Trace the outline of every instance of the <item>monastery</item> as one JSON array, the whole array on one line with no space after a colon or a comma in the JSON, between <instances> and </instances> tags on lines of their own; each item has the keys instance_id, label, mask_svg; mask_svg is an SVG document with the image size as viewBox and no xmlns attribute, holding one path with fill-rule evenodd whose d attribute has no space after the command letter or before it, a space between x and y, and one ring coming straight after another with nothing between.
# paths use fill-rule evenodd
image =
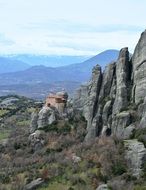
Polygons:
<instances>
[{"instance_id":1,"label":"monastery","mask_svg":"<svg viewBox=\"0 0 146 190\"><path fill-rule=\"evenodd\" d=\"M59 92L55 94L49 94L49 95L46 99L45 106L50 107L55 107L59 112L61 114L65 113L66 109L67 99L68 101L68 96L67 92Z\"/></svg>"}]
</instances>

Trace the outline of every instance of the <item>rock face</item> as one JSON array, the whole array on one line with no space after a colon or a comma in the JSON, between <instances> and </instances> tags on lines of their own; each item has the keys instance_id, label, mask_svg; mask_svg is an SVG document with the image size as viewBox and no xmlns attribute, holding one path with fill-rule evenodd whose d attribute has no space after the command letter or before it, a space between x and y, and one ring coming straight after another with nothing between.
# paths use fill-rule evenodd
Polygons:
<instances>
[{"instance_id":1,"label":"rock face","mask_svg":"<svg viewBox=\"0 0 146 190\"><path fill-rule=\"evenodd\" d=\"M102 75L100 66L97 65L97 66L93 68L92 77L89 83L81 87L82 88L78 90L76 95L75 98L74 105L75 109L83 110L82 111L82 113L85 118L87 121L87 126L88 132L86 138L87 139L91 139L91 137L96 137L97 135L97 127L93 125L92 126L94 116L95 116L97 108L100 90L102 82Z\"/></svg>"},{"instance_id":2,"label":"rock face","mask_svg":"<svg viewBox=\"0 0 146 190\"><path fill-rule=\"evenodd\" d=\"M39 112L35 111L33 112L31 116L30 131L31 134L35 132L37 129L41 129L48 126L49 125L53 124L53 123L57 122L57 121L59 118L59 113L56 108L52 107L48 107L44 106Z\"/></svg>"},{"instance_id":3,"label":"rock face","mask_svg":"<svg viewBox=\"0 0 146 190\"><path fill-rule=\"evenodd\" d=\"M126 154L125 156L128 162L128 165L131 171L132 175L138 178L139 178L142 172L142 166L146 160L146 149L143 144L144 143L139 142L135 139L133 140L125 140L124 143L126 150Z\"/></svg>"},{"instance_id":4,"label":"rock face","mask_svg":"<svg viewBox=\"0 0 146 190\"><path fill-rule=\"evenodd\" d=\"M127 127L130 125L131 121L131 116L130 112L126 111L122 111L124 112L119 112L121 113L117 114L113 121L112 126L112 134L117 136L119 140L120 139L122 138L126 135L124 135Z\"/></svg>"},{"instance_id":5,"label":"rock face","mask_svg":"<svg viewBox=\"0 0 146 190\"><path fill-rule=\"evenodd\" d=\"M44 131L40 130L36 130L34 133L30 134L29 139L29 143L30 141L31 147L32 147L34 151L36 151L43 147L43 146L45 142L45 138L44 140L45 135Z\"/></svg>"},{"instance_id":6,"label":"rock face","mask_svg":"<svg viewBox=\"0 0 146 190\"><path fill-rule=\"evenodd\" d=\"M146 149L143 143L138 141L137 139L130 139L134 134L136 129L140 129L144 131L144 128L146 128L146 30L142 35L135 49L134 54L130 60L129 56L128 47L121 49L121 50L117 61L108 65L102 74L100 67L96 66L93 70L91 81L87 84L83 86L78 90L76 98L74 100L74 109L80 110L80 111L87 121L88 123L87 130L87 134L84 141L89 141L93 140L97 137L109 135L115 136L119 139L124 140L125 152L125 158L127 159L129 170L131 171L132 175L138 178L142 175L142 166L146 160ZM101 185L96 189L107 189L107 185ZM145 132L141 135L141 139L145 142L146 136Z\"/></svg>"},{"instance_id":7,"label":"rock face","mask_svg":"<svg viewBox=\"0 0 146 190\"><path fill-rule=\"evenodd\" d=\"M146 100L144 101L146 94L146 31L144 31L135 49L134 54L131 59L129 56L128 47L121 49L121 50L117 61L109 64L102 73L99 65L93 68L92 76L90 82L86 84L81 86L78 90L74 99L73 104L74 110L80 111L87 121L88 124L87 129L87 134L85 140L89 141L101 135L112 135L116 136L121 139L127 139L132 134L134 129L139 126L139 127L144 128L146 127Z\"/></svg>"},{"instance_id":8,"label":"rock face","mask_svg":"<svg viewBox=\"0 0 146 190\"><path fill-rule=\"evenodd\" d=\"M146 128L146 98L144 99L144 103L143 104L142 103L139 110L139 113L141 117L140 126L141 128ZM142 116L141 116L142 115Z\"/></svg>"},{"instance_id":9,"label":"rock face","mask_svg":"<svg viewBox=\"0 0 146 190\"><path fill-rule=\"evenodd\" d=\"M128 100L128 83L130 76L130 68L129 55L128 48L123 48L120 52L119 57L116 64L116 96L114 102L113 110L113 114L119 113L121 109L125 108L127 106Z\"/></svg>"},{"instance_id":10,"label":"rock face","mask_svg":"<svg viewBox=\"0 0 146 190\"><path fill-rule=\"evenodd\" d=\"M37 129L38 125L37 123L38 119L38 113L39 112L36 111L32 112L31 117L30 129L30 133L32 133Z\"/></svg>"},{"instance_id":11,"label":"rock face","mask_svg":"<svg viewBox=\"0 0 146 190\"><path fill-rule=\"evenodd\" d=\"M94 116L99 94L100 90L101 83L102 79L101 69L98 65L93 68L92 77L89 83L87 84L82 86L77 92L75 96L75 99L74 103L76 108L79 109L81 108L83 112L84 117L85 117L88 122L88 126L91 123Z\"/></svg>"},{"instance_id":12,"label":"rock face","mask_svg":"<svg viewBox=\"0 0 146 190\"><path fill-rule=\"evenodd\" d=\"M38 127L37 127L38 129L46 127L48 125L53 124L56 120L57 122L58 116L59 115L57 110L56 109L44 106L40 111L38 115L38 122L37 120Z\"/></svg>"},{"instance_id":13,"label":"rock face","mask_svg":"<svg viewBox=\"0 0 146 190\"><path fill-rule=\"evenodd\" d=\"M63 91L64 92L59 92L55 94L51 94L47 97L44 105L40 111L39 111L36 109L31 115L30 132L31 134L35 132L38 129L42 129L49 126L50 125L55 123L60 119L66 119L67 116L71 115L70 110L73 114L73 110L67 109L67 105L68 95L67 93Z\"/></svg>"},{"instance_id":14,"label":"rock face","mask_svg":"<svg viewBox=\"0 0 146 190\"><path fill-rule=\"evenodd\" d=\"M146 31L144 31L141 35L141 37L135 49L134 53L132 57L133 71L133 100L137 103L146 96Z\"/></svg>"}]
</instances>

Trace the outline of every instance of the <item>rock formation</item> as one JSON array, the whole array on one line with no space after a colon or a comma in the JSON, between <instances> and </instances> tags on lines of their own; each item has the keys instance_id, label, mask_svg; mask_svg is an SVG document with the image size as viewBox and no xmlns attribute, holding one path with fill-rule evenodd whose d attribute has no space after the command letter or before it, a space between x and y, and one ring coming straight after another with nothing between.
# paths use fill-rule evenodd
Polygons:
<instances>
[{"instance_id":1,"label":"rock formation","mask_svg":"<svg viewBox=\"0 0 146 190\"><path fill-rule=\"evenodd\" d=\"M129 167L133 175L134 176L138 178L139 178L142 172L142 166L146 160L146 149L143 144L142 142L138 142L135 138L134 140L125 140L124 143L126 150L126 156L125 156L127 160L128 164Z\"/></svg>"},{"instance_id":2,"label":"rock formation","mask_svg":"<svg viewBox=\"0 0 146 190\"><path fill-rule=\"evenodd\" d=\"M45 107L53 107L57 109L60 115L61 115L65 114L66 110L67 100L68 100L68 96L67 92L62 91L64 92L59 92L55 94L50 94L46 99Z\"/></svg>"},{"instance_id":3,"label":"rock formation","mask_svg":"<svg viewBox=\"0 0 146 190\"><path fill-rule=\"evenodd\" d=\"M54 108L52 108L44 106L40 111L38 115L38 122L37 120L38 127L37 127L38 129L46 127L48 125L50 125L57 121L58 117L59 119L59 114L57 110Z\"/></svg>"},{"instance_id":4,"label":"rock formation","mask_svg":"<svg viewBox=\"0 0 146 190\"><path fill-rule=\"evenodd\" d=\"M144 31L141 35L141 37L135 49L134 53L132 57L133 73L132 72L133 78L133 98L134 102L138 103L141 99L142 101L146 95L146 62L146 31Z\"/></svg>"},{"instance_id":5,"label":"rock formation","mask_svg":"<svg viewBox=\"0 0 146 190\"><path fill-rule=\"evenodd\" d=\"M120 50L118 61L108 64L102 74L99 64L93 68L92 76L90 82L86 84L81 86L81 88L77 90L73 103L74 110L78 110L84 116L88 123L87 130L87 134L85 138L86 141L90 141L95 139L95 137L99 137L105 135L111 135L116 137L121 140L128 139L133 136L136 130L141 130L146 128L146 31L144 31L141 36L139 41L132 56L133 57L129 56L128 48L127 47ZM141 170L142 160L146 155L146 151L144 147L143 143L139 142L136 140L127 140L126 148L129 150L126 153L128 159L130 159L131 164L130 166L134 176L139 177ZM142 137L146 140L146 135Z\"/></svg>"},{"instance_id":6,"label":"rock formation","mask_svg":"<svg viewBox=\"0 0 146 190\"><path fill-rule=\"evenodd\" d=\"M127 138L127 133L131 134L136 125L134 125L135 121L135 117L141 118L141 122L137 123L142 127L146 127L145 123L146 119L146 103L143 103L146 96L146 34L146 30L142 35L136 47L132 58L129 57L128 47L121 49L121 50L117 61L109 64L102 73L99 65L93 68L92 77L89 83L81 86L81 87L77 92L74 99L74 109L80 110L88 123L86 140L91 140L100 135L106 129L108 134L116 135L119 138L123 139ZM134 106L137 106L137 110L133 109Z\"/></svg>"},{"instance_id":7,"label":"rock formation","mask_svg":"<svg viewBox=\"0 0 146 190\"><path fill-rule=\"evenodd\" d=\"M31 117L30 129L30 133L36 132L34 131L37 129L38 125L37 123L38 119L38 112L35 110L36 111L32 112Z\"/></svg>"},{"instance_id":8,"label":"rock formation","mask_svg":"<svg viewBox=\"0 0 146 190\"><path fill-rule=\"evenodd\" d=\"M57 109L53 107L42 106L44 107L38 112L36 110L32 113L31 118L30 129L30 133L34 133L37 129L41 129L56 122L59 118L59 113Z\"/></svg>"},{"instance_id":9,"label":"rock formation","mask_svg":"<svg viewBox=\"0 0 146 190\"><path fill-rule=\"evenodd\" d=\"M66 117L67 113L67 104L68 94L65 92L58 92L57 94L53 95L52 94L47 97L44 105L40 111L39 112L36 110L33 112L31 116L30 131L31 134L35 132L37 129L41 129L46 127L57 122L60 119L64 119Z\"/></svg>"}]
</instances>

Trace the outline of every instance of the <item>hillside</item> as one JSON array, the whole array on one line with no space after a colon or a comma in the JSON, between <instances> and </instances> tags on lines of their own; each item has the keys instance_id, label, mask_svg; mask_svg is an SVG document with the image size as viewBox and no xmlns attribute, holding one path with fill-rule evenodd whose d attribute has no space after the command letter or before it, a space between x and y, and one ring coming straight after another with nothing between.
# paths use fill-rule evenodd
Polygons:
<instances>
[{"instance_id":1,"label":"hillside","mask_svg":"<svg viewBox=\"0 0 146 190\"><path fill-rule=\"evenodd\" d=\"M21 71L10 73L1 74L0 77L0 88L1 90L0 95L6 95L9 93L14 93L23 95L27 95L27 94L22 92L24 91L23 90L21 91L23 85L28 85L28 89L29 89L31 85L34 90L34 85L40 85L43 89L48 83L48 86L52 86L55 83L70 84L70 88L69 88L65 85L61 85L61 87L66 89L66 90L70 92L75 90L74 86L77 84L80 84L85 82L89 80L93 66L97 64L99 64L104 68L105 64L117 59L118 55L118 51L116 50L108 50L106 51L101 53L81 63L74 64L68 65L70 66L59 67L55 68L43 66L43 65L31 67L23 71ZM29 94L28 95L30 97L37 97L33 95L33 93L37 93L38 92L33 90L32 94ZM52 90L51 88L47 88L45 94ZM8 87L11 85L11 88ZM56 88L55 91L57 90Z\"/></svg>"},{"instance_id":2,"label":"hillside","mask_svg":"<svg viewBox=\"0 0 146 190\"><path fill-rule=\"evenodd\" d=\"M0 130L0 188L3 190L18 190L22 189L27 190L61 190L123 190L145 190L146 186L146 87L146 72L145 74L146 67L145 63L146 57L146 30L141 35L132 57L130 55L127 47L121 49L117 61L111 63L106 66L104 72L98 64L93 68L91 78L89 82L83 85L78 89L74 98L72 100L64 90L55 94L50 94L44 102L35 101L24 97L14 96L0 97L0 115L1 119Z\"/></svg>"},{"instance_id":3,"label":"hillside","mask_svg":"<svg viewBox=\"0 0 146 190\"><path fill-rule=\"evenodd\" d=\"M83 82L88 81L89 78L93 67L97 64L100 64L104 69L105 64L106 64L117 59L118 53L118 51L114 50L108 50L95 56L81 63L73 64L68 66L55 68L43 66L43 65L38 66L34 66L24 71L17 72L13 73L4 74L0 75L0 83L4 85L7 84L21 84L42 83L46 82L46 83L58 81L68 81Z\"/></svg>"}]
</instances>

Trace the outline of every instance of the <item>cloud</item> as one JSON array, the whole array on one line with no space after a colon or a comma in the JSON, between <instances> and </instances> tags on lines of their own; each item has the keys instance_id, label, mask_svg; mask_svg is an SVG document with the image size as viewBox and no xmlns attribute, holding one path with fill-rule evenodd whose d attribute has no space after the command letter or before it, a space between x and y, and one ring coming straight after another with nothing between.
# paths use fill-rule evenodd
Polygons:
<instances>
[{"instance_id":1,"label":"cloud","mask_svg":"<svg viewBox=\"0 0 146 190\"><path fill-rule=\"evenodd\" d=\"M50 20L42 22L31 22L23 25L23 24L19 25L19 32L17 31L16 35L11 36L15 42L16 46L13 46L13 50L20 52L29 53L55 54L66 55L93 55L98 53L107 49L120 49L123 47L128 46L132 53L137 42L141 32L145 29L135 25L103 25L95 26L91 24L88 24L76 22L70 22L61 19L57 20L53 19L55 20Z\"/></svg>"},{"instance_id":2,"label":"cloud","mask_svg":"<svg viewBox=\"0 0 146 190\"><path fill-rule=\"evenodd\" d=\"M134 48L137 42L140 35L139 32L120 31L118 32L115 31L103 33L104 32L80 32L74 33L66 31L58 32L59 31L54 31L44 30L40 32L39 30L28 30L26 31L24 30L20 32L15 36L13 36L13 40L16 42L12 45L8 47L10 48L4 49L1 45L0 51L4 50L11 53L33 53L37 54L70 55L94 55L98 53L107 49L121 49L121 48L126 46L130 47L130 51L133 52L133 48Z\"/></svg>"},{"instance_id":3,"label":"cloud","mask_svg":"<svg viewBox=\"0 0 146 190\"><path fill-rule=\"evenodd\" d=\"M15 42L7 38L4 34L0 33L0 44L6 46L10 46L14 44Z\"/></svg>"},{"instance_id":4,"label":"cloud","mask_svg":"<svg viewBox=\"0 0 146 190\"><path fill-rule=\"evenodd\" d=\"M144 27L136 25L128 25L112 24L114 25L108 24L98 25L96 26L92 24L82 23L78 22L74 22L66 20L61 19L55 20L56 19L52 20L50 18L50 20L43 22L31 22L26 24L28 25L22 26L24 25L20 26L20 27L26 30L43 30L65 32L77 33L80 32L100 32L104 33L115 32L123 31L136 32L142 31L144 28Z\"/></svg>"},{"instance_id":5,"label":"cloud","mask_svg":"<svg viewBox=\"0 0 146 190\"><path fill-rule=\"evenodd\" d=\"M82 0L60 0L62 1L54 0L28 0L30 1L22 0L0 0L0 33L0 53L31 53L54 54L66 54L77 55L82 54L87 55L96 54L107 49L119 49L127 45L132 53L141 32L145 29L145 24L146 10L145 12L146 1L144 0L139 1L127 0L120 1L114 0L106 1L108 0L92 0L88 1Z\"/></svg>"}]
</instances>

